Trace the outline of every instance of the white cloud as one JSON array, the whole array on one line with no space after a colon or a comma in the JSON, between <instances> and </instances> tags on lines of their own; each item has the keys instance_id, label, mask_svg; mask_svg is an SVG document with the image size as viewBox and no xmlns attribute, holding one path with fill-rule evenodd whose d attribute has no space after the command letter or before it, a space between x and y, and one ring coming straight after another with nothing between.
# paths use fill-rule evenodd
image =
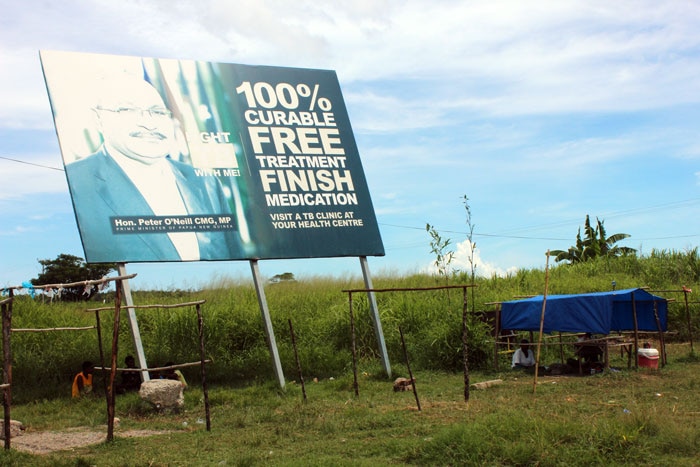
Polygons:
<instances>
[{"instance_id":1,"label":"white cloud","mask_svg":"<svg viewBox=\"0 0 700 467\"><path fill-rule=\"evenodd\" d=\"M38 55L40 49L206 60L250 64L336 69L344 93L376 209L385 223L423 227L426 221L439 225L460 217L457 196L464 192L473 198L477 221L482 232L538 232L545 237L573 237L583 217L697 197L699 147L695 131L700 97L700 29L700 3L677 0L596 0L486 1L355 0L344 2L265 0L162 0L86 1L67 0L63 2L4 2L0 23L0 155L57 167L61 159L52 133L54 152L45 142L27 137L32 129L54 130ZM64 174L0 160L4 181L0 196L3 207L36 212L62 192L66 211L70 209ZM511 264L542 264L548 241L504 239L497 250L491 237L480 239L476 258L478 274L507 273ZM684 212L688 219L661 223L639 214L609 229L646 237L661 237L643 232L667 225L683 234L698 231L692 213ZM397 260L426 264L425 248L411 258L407 247L427 242L410 231L402 238L391 229L385 239L387 251L399 245ZM459 268L469 269L460 243ZM567 224L565 234L555 229Z\"/></svg>"},{"instance_id":2,"label":"white cloud","mask_svg":"<svg viewBox=\"0 0 700 467\"><path fill-rule=\"evenodd\" d=\"M501 116L599 110L615 111L661 107L700 100L700 64L694 58L700 39L700 6L686 2L619 1L563 2L552 0L534 3L511 0L497 3L432 1L428 9L423 1L335 2L260 0L183 2L130 0L116 3L103 0L86 4L78 2L32 6L19 2L3 8L6 20L0 33L3 46L0 57L4 72L0 78L1 124L8 127L47 126L46 100L40 73L37 51L43 48L237 62L337 69L341 82L411 80L419 84L415 96L397 92L392 105L389 95L370 101L381 117L383 107L390 105L404 111L395 122L429 126L439 124L445 111L459 109ZM366 118L369 127L378 127L387 120Z\"/></svg>"},{"instance_id":3,"label":"white cloud","mask_svg":"<svg viewBox=\"0 0 700 467\"><path fill-rule=\"evenodd\" d=\"M473 253L470 247L471 242L467 239L455 245L453 258L450 264L451 271L460 271L470 275L473 267L475 275L481 277L489 278L494 276L503 277L517 272L518 266L512 266L502 267L482 259L478 248L474 248ZM433 260L430 264L424 267L422 272L433 274L440 274ZM469 260L473 257L473 262Z\"/></svg>"}]
</instances>

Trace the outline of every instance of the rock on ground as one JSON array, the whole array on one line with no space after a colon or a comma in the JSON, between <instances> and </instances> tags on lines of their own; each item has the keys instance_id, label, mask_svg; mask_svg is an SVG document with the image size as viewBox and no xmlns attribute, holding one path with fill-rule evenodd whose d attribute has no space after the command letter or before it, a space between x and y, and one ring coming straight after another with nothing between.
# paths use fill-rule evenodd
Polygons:
<instances>
[{"instance_id":1,"label":"rock on ground","mask_svg":"<svg viewBox=\"0 0 700 467\"><path fill-rule=\"evenodd\" d=\"M150 403L160 410L178 410L184 406L183 386L179 381L162 379L146 381L142 383L139 392L141 399Z\"/></svg>"},{"instance_id":2,"label":"rock on ground","mask_svg":"<svg viewBox=\"0 0 700 467\"><path fill-rule=\"evenodd\" d=\"M25 428L21 421L11 420L10 423L10 438L12 438L23 435ZM0 420L0 439L5 440L5 429L4 420Z\"/></svg>"}]
</instances>

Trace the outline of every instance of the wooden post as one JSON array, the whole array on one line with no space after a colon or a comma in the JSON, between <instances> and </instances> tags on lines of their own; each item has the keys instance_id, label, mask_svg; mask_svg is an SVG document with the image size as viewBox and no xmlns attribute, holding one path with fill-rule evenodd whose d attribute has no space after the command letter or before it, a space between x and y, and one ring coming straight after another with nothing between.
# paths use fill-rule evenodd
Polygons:
<instances>
[{"instance_id":1,"label":"wooden post","mask_svg":"<svg viewBox=\"0 0 700 467\"><path fill-rule=\"evenodd\" d=\"M305 388L304 380L300 360L298 354L295 336L291 319L288 319L289 326L292 345L297 366L298 374L302 390L303 400L306 401L307 399Z\"/></svg>"},{"instance_id":2,"label":"wooden post","mask_svg":"<svg viewBox=\"0 0 700 467\"><path fill-rule=\"evenodd\" d=\"M604 350L604 369L609 370L610 367L609 362L609 349L608 342L609 341L605 340L604 345L605 345Z\"/></svg>"},{"instance_id":3,"label":"wooden post","mask_svg":"<svg viewBox=\"0 0 700 467\"><path fill-rule=\"evenodd\" d=\"M659 337L660 349L659 348L660 353L662 366L666 366L666 356L664 336L658 312L657 300L653 302L654 310L654 315L657 327Z\"/></svg>"},{"instance_id":4,"label":"wooden post","mask_svg":"<svg viewBox=\"0 0 700 467\"><path fill-rule=\"evenodd\" d=\"M500 336L501 336L500 321L500 305L498 305L495 312L494 335L495 333L494 342L494 368L497 372L499 368L499 360L498 356Z\"/></svg>"},{"instance_id":5,"label":"wooden post","mask_svg":"<svg viewBox=\"0 0 700 467\"><path fill-rule=\"evenodd\" d=\"M468 361L468 309L467 288L463 286L463 297L462 320L462 346L463 360L464 382L464 398L465 402L469 402L470 392L470 379Z\"/></svg>"},{"instance_id":6,"label":"wooden post","mask_svg":"<svg viewBox=\"0 0 700 467\"><path fill-rule=\"evenodd\" d=\"M356 349L355 334L355 327L354 322L353 309L352 292L348 292L349 300L349 313L351 336L351 348L353 368L353 374L354 380L353 384L355 395L359 396L358 374L357 365Z\"/></svg>"},{"instance_id":7,"label":"wooden post","mask_svg":"<svg viewBox=\"0 0 700 467\"><path fill-rule=\"evenodd\" d=\"M533 393L536 391L537 382L538 378L540 357L541 345L544 323L546 305L547 293L548 289L549 271L548 266L549 264L550 250L547 250L546 255L545 280L545 285L544 290L542 307L539 330L539 335L538 339L536 360L535 367L535 371L533 387Z\"/></svg>"},{"instance_id":8,"label":"wooden post","mask_svg":"<svg viewBox=\"0 0 700 467\"><path fill-rule=\"evenodd\" d=\"M196 309L198 322L200 357L200 366L202 386L205 407L206 425L206 430L211 432L210 402L209 404L208 390L206 378L206 359L204 341L204 327L202 314L200 304L196 303Z\"/></svg>"},{"instance_id":9,"label":"wooden post","mask_svg":"<svg viewBox=\"0 0 700 467\"><path fill-rule=\"evenodd\" d=\"M685 307L687 324L689 335L691 352L692 354L694 349L693 346L693 334L692 330L690 314L688 298L688 293L691 291L685 287L683 287L684 298L685 302Z\"/></svg>"},{"instance_id":10,"label":"wooden post","mask_svg":"<svg viewBox=\"0 0 700 467\"><path fill-rule=\"evenodd\" d=\"M11 448L11 419L12 361L11 342L10 340L11 334L13 289L9 289L9 299L3 302L2 307L2 324L3 346L3 354L4 358L3 367L3 398L4 420L4 446L7 451Z\"/></svg>"},{"instance_id":11,"label":"wooden post","mask_svg":"<svg viewBox=\"0 0 700 467\"><path fill-rule=\"evenodd\" d=\"M563 345L562 334L560 330L559 335L560 359L562 364L564 364L564 356Z\"/></svg>"},{"instance_id":12,"label":"wooden post","mask_svg":"<svg viewBox=\"0 0 700 467\"><path fill-rule=\"evenodd\" d=\"M638 369L638 359L639 339L638 322L636 308L636 302L634 296L634 291L631 294L632 301L631 299L633 317L634 331L634 350L633 348L634 353L635 369Z\"/></svg>"},{"instance_id":13,"label":"wooden post","mask_svg":"<svg viewBox=\"0 0 700 467\"><path fill-rule=\"evenodd\" d=\"M406 364L413 391L417 406L418 411L421 411L421 408L419 398L417 392L415 379L412 373L411 369L408 355L405 343L403 332L399 325L399 329L402 346Z\"/></svg>"}]
</instances>

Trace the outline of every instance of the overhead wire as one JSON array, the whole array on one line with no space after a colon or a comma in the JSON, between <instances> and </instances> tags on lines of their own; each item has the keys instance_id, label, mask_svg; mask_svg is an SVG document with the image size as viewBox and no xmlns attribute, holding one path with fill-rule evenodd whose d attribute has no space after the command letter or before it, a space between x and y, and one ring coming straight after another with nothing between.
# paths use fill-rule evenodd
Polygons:
<instances>
[{"instance_id":1,"label":"overhead wire","mask_svg":"<svg viewBox=\"0 0 700 467\"><path fill-rule=\"evenodd\" d=\"M6 160L10 161L24 164L38 167L43 168L60 171L64 171L64 169L35 163L20 160L7 157L3 156L0 156L0 159Z\"/></svg>"},{"instance_id":2,"label":"overhead wire","mask_svg":"<svg viewBox=\"0 0 700 467\"><path fill-rule=\"evenodd\" d=\"M580 222L579 218L561 221L505 230L500 234L478 233L475 232L471 235L479 237L502 238L529 240L564 241L571 240L567 238L545 237L537 237L517 235L506 235L507 232L518 232L548 228ZM697 203L700 203L700 198L693 198L685 200L658 204L651 206L611 212L600 216L600 217L611 218L634 214L649 212L674 206L678 206ZM0 159L23 164L59 171L64 171L64 169L25 161L4 156L0 156ZM644 238L636 240L662 240L698 237L700 234L686 234L682 235ZM386 223L377 223L380 225L391 227L415 230L425 230L425 227L417 227ZM467 235L467 231L461 231L443 230L444 233ZM413 244L394 248L413 248ZM415 246L420 246L417 242Z\"/></svg>"}]
</instances>

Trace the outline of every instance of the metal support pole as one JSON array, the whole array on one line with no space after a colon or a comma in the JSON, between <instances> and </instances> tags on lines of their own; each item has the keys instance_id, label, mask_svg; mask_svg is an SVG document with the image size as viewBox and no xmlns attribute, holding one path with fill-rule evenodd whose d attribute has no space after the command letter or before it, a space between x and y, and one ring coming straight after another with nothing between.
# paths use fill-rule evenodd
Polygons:
<instances>
[{"instance_id":1,"label":"metal support pole","mask_svg":"<svg viewBox=\"0 0 700 467\"><path fill-rule=\"evenodd\" d=\"M125 304L127 309L130 328L134 345L136 351L139 368L148 368L136 315L133 299L131 294L129 280L127 279L122 281L122 292ZM126 263L118 263L118 274L121 276L127 276ZM148 371L141 371L141 377L143 382L151 380Z\"/></svg>"},{"instance_id":2,"label":"metal support pole","mask_svg":"<svg viewBox=\"0 0 700 467\"><path fill-rule=\"evenodd\" d=\"M273 365L273 368L279 384L281 388L285 388L285 381L275 337L267 304L262 279L260 274L257 260L250 260L251 269L260 307Z\"/></svg>"},{"instance_id":3,"label":"metal support pole","mask_svg":"<svg viewBox=\"0 0 700 467\"><path fill-rule=\"evenodd\" d=\"M368 300L379 350L385 372L389 378L391 376L391 369L379 314L374 292L370 291L368 293ZM365 288L369 290L373 289L371 277L366 257L361 255L360 262L364 280Z\"/></svg>"}]
</instances>

